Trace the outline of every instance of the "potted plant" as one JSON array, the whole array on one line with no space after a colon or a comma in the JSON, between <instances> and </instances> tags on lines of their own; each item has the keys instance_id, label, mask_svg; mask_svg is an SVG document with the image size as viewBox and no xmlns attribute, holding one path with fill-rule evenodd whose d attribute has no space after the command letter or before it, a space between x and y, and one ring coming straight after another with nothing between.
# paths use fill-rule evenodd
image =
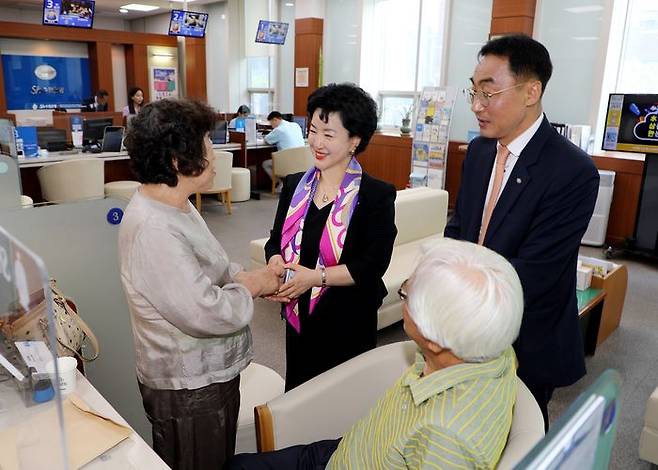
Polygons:
<instances>
[{"instance_id":1,"label":"potted plant","mask_svg":"<svg viewBox=\"0 0 658 470\"><path fill-rule=\"evenodd\" d=\"M413 109L413 104L408 107L404 107L402 111L402 120L400 128L400 133L403 135L407 135L411 133L410 122L411 124L411 117Z\"/></svg>"}]
</instances>

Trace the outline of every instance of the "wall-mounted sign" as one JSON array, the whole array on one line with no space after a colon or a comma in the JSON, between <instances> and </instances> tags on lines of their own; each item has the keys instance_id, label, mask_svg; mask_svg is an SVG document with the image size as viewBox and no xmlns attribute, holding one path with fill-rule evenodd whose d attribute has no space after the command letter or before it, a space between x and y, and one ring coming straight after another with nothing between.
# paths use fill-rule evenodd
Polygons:
<instances>
[{"instance_id":1,"label":"wall-mounted sign","mask_svg":"<svg viewBox=\"0 0 658 470\"><path fill-rule=\"evenodd\" d=\"M151 95L154 101L166 98L178 98L177 73L177 69L172 67L151 67Z\"/></svg>"},{"instance_id":2,"label":"wall-mounted sign","mask_svg":"<svg viewBox=\"0 0 658 470\"><path fill-rule=\"evenodd\" d=\"M80 108L84 100L91 95L89 64L88 58L11 55L2 54L2 59L5 93L7 100L7 109L11 110L32 109L30 110L63 108Z\"/></svg>"}]
</instances>

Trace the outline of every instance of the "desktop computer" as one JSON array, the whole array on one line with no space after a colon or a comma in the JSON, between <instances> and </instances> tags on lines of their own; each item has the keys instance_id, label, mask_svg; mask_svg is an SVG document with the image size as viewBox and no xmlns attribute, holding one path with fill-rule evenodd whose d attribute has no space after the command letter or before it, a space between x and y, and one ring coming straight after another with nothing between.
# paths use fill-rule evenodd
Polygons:
<instances>
[{"instance_id":1,"label":"desktop computer","mask_svg":"<svg viewBox=\"0 0 658 470\"><path fill-rule=\"evenodd\" d=\"M224 144L228 142L228 122L224 120L218 121L217 122L214 129L210 133L210 138L213 144Z\"/></svg>"},{"instance_id":2,"label":"desktop computer","mask_svg":"<svg viewBox=\"0 0 658 470\"><path fill-rule=\"evenodd\" d=\"M113 127L113 119L109 117L107 118L85 118L83 121L83 147L84 151L96 152L97 153L101 151L101 143L102 143L106 127Z\"/></svg>"}]
</instances>

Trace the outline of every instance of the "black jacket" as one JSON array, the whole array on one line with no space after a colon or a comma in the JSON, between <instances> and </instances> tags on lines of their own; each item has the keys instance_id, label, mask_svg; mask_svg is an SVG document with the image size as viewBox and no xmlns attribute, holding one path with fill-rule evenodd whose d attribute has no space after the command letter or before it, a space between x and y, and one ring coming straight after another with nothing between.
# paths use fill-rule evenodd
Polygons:
<instances>
[{"instance_id":1,"label":"black jacket","mask_svg":"<svg viewBox=\"0 0 658 470\"><path fill-rule=\"evenodd\" d=\"M484 245L507 258L515 268L523 286L525 309L519 336L514 346L519 360L518 374L523 380L536 385L565 386L573 383L585 374L584 352L578 321L576 293L576 269L579 246L592 214L598 193L599 175L591 159L586 153L558 134L544 116L542 124L522 152L500 196L491 218ZM454 215L445 229L445 236L477 243L489 180L495 160L496 139L478 138L470 143L463 167L462 179Z\"/></svg>"}]
</instances>

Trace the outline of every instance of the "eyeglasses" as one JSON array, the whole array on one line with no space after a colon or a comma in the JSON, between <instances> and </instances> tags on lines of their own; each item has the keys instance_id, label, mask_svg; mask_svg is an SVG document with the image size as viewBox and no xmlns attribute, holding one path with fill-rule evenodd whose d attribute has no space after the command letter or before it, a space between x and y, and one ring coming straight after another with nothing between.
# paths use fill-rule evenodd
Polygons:
<instances>
[{"instance_id":1,"label":"eyeglasses","mask_svg":"<svg viewBox=\"0 0 658 470\"><path fill-rule=\"evenodd\" d=\"M469 104L473 104L476 97L481 105L486 108L490 103L491 98L506 91L519 87L523 85L528 82L523 82L503 89L492 93L486 92L482 90L476 90L472 88L468 88L463 90L464 93Z\"/></svg>"},{"instance_id":2,"label":"eyeglasses","mask_svg":"<svg viewBox=\"0 0 658 470\"><path fill-rule=\"evenodd\" d=\"M401 301L406 302L407 298L408 300L408 295L406 291L406 284L408 280L405 280L400 287L397 292Z\"/></svg>"}]
</instances>

